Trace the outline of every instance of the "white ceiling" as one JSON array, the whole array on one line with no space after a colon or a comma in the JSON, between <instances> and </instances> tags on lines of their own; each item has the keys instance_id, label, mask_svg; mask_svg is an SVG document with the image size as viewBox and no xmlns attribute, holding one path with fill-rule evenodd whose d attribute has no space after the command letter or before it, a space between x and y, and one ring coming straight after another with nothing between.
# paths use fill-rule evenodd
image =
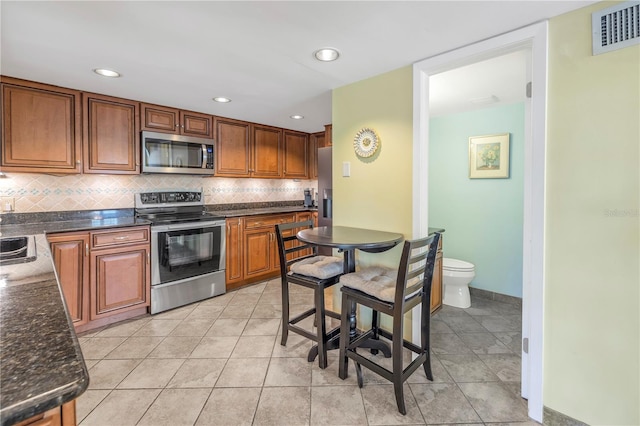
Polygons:
<instances>
[{"instance_id":1,"label":"white ceiling","mask_svg":"<svg viewBox=\"0 0 640 426\"><path fill-rule=\"evenodd\" d=\"M309 132L321 131L331 120L331 90L364 79L411 64L423 59L594 3L590 1L380 1L373 2L337 1L182 2L178 1L52 1L38 2L1 0L1 39L0 74L73 88ZM313 59L313 51L326 45L338 48L342 55L337 62L321 63ZM91 72L96 68L112 68L123 74L120 79L107 79ZM497 88L482 84L486 92L462 96L468 98L496 95ZM228 104L217 104L210 99L215 96L226 96L233 100ZM303 114L304 120L290 120L292 114ZM498 80L504 87L507 76Z\"/></svg>"}]
</instances>

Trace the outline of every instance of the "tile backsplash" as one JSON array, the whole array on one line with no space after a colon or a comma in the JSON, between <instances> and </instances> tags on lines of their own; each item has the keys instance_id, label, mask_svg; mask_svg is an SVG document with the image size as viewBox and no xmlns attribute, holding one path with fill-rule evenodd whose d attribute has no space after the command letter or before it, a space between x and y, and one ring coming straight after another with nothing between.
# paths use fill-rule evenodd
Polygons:
<instances>
[{"instance_id":1,"label":"tile backsplash","mask_svg":"<svg viewBox=\"0 0 640 426\"><path fill-rule=\"evenodd\" d=\"M134 208L134 193L165 190L204 190L206 205L219 204L302 200L305 187L317 191L317 181L313 180L224 178L214 177L206 178L195 176L169 175L82 175L57 176L38 174L16 173L7 173L7 179L0 179L0 197L14 197L16 213L80 210Z\"/></svg>"}]
</instances>

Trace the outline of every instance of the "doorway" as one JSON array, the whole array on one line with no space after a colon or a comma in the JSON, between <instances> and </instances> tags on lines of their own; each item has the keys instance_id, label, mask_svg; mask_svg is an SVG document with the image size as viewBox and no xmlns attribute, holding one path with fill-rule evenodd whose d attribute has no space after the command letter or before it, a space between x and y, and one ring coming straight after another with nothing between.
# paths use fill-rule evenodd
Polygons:
<instances>
[{"instance_id":1,"label":"doorway","mask_svg":"<svg viewBox=\"0 0 640 426\"><path fill-rule=\"evenodd\" d=\"M522 298L523 302L522 323L523 350L522 355L522 396L528 399L528 415L535 420L542 422L542 384L543 288L544 194L545 142L546 68L547 23L543 22L428 59L414 64L414 125L413 228L414 236L425 235L428 229L428 185L429 169L423 165L428 164L429 152L429 80L430 76L519 50L530 49L532 58L531 71L531 85L532 101L525 104L524 190L523 231ZM414 329L413 334L416 339L418 330Z\"/></svg>"}]
</instances>

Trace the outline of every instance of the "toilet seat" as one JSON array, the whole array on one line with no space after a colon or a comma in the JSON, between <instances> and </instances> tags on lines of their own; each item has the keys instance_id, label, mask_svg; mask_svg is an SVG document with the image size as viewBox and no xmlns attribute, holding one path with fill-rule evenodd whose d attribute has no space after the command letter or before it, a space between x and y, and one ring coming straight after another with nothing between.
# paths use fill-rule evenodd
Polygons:
<instances>
[{"instance_id":1,"label":"toilet seat","mask_svg":"<svg viewBox=\"0 0 640 426\"><path fill-rule=\"evenodd\" d=\"M443 258L443 269L453 271L466 272L470 272L474 271L475 267L472 263L452 258Z\"/></svg>"}]
</instances>

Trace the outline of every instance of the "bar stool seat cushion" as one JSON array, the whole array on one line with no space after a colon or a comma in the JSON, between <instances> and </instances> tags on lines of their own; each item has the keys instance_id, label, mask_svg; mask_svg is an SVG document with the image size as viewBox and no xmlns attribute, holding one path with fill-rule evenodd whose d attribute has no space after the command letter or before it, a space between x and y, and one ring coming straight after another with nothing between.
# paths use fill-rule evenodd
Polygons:
<instances>
[{"instance_id":1,"label":"bar stool seat cushion","mask_svg":"<svg viewBox=\"0 0 640 426\"><path fill-rule=\"evenodd\" d=\"M309 276L321 279L327 279L342 274L344 270L343 261L341 258L332 256L324 256L320 255L303 259L291 265L290 268L289 274L293 273L303 275Z\"/></svg>"},{"instance_id":2,"label":"bar stool seat cushion","mask_svg":"<svg viewBox=\"0 0 640 426\"><path fill-rule=\"evenodd\" d=\"M344 286L355 289L387 302L394 302L396 288L396 284L398 271L394 269L377 266L363 268L363 269L357 272L346 274L340 277L340 283Z\"/></svg>"}]
</instances>

